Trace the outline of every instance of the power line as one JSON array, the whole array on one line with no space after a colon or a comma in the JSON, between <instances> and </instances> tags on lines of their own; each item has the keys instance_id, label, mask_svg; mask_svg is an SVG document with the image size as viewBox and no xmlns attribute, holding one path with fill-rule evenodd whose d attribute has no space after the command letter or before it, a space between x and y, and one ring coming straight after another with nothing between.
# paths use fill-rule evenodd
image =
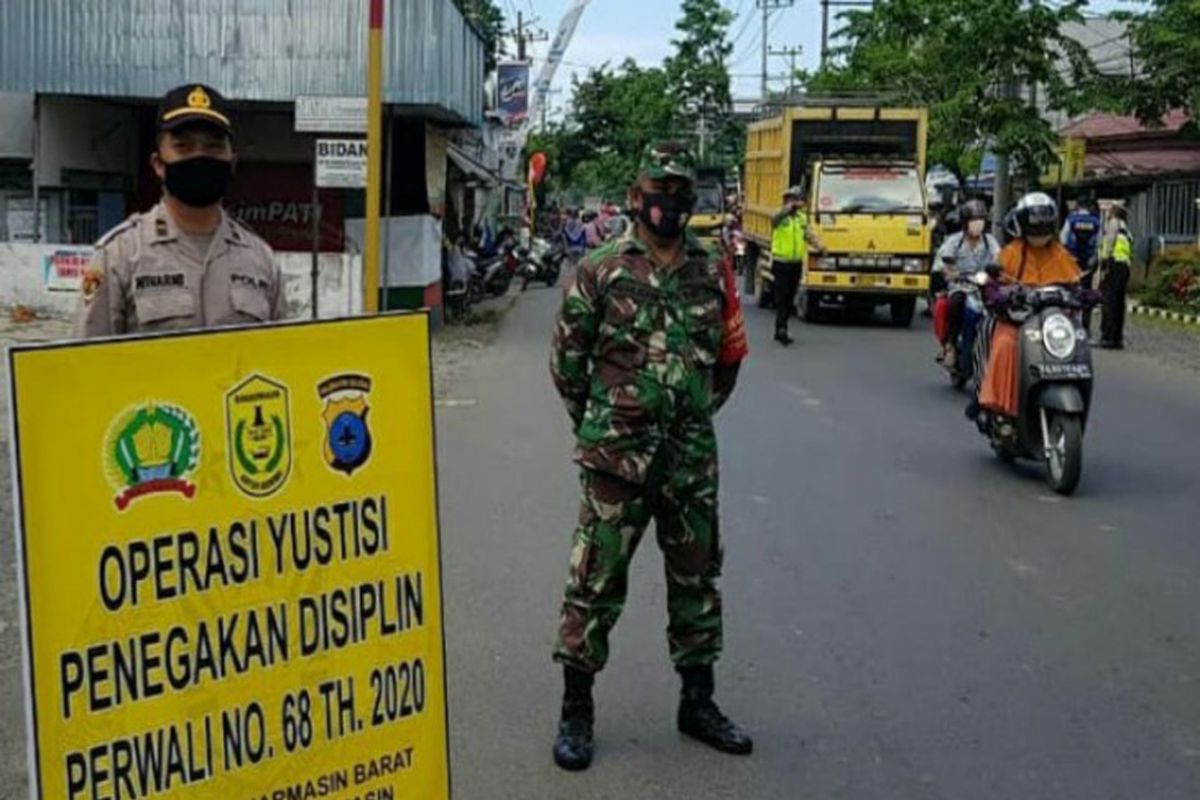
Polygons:
<instances>
[{"instance_id":1,"label":"power line","mask_svg":"<svg viewBox=\"0 0 1200 800\"><path fill-rule=\"evenodd\" d=\"M802 47L796 46L776 48L768 46L768 54L788 59L790 66L788 74L789 78L788 92L789 96L793 93L796 70L796 61L803 51Z\"/></svg>"},{"instance_id":2,"label":"power line","mask_svg":"<svg viewBox=\"0 0 1200 800\"><path fill-rule=\"evenodd\" d=\"M771 11L794 7L795 0L756 0L756 7L762 9L761 74L761 87L762 97L765 103L768 95L768 56L769 38L771 30L769 24Z\"/></svg>"}]
</instances>

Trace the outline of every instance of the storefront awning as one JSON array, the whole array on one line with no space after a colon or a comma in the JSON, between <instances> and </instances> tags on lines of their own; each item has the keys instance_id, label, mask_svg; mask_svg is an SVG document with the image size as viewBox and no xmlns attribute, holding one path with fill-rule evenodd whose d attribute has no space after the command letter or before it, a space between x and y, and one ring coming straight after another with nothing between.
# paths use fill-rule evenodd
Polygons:
<instances>
[{"instance_id":1,"label":"storefront awning","mask_svg":"<svg viewBox=\"0 0 1200 800\"><path fill-rule=\"evenodd\" d=\"M469 178L475 179L492 186L498 182L498 178L484 166L471 157L464 151L450 143L447 148L447 154L451 161Z\"/></svg>"}]
</instances>

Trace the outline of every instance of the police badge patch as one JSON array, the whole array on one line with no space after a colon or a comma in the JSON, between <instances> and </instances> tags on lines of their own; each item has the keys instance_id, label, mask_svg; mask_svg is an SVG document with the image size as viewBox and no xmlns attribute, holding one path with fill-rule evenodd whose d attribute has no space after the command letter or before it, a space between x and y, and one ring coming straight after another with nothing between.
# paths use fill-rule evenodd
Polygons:
<instances>
[{"instance_id":1,"label":"police badge patch","mask_svg":"<svg viewBox=\"0 0 1200 800\"><path fill-rule=\"evenodd\" d=\"M369 410L367 399L372 383L371 378L365 375L348 373L333 376L321 382L318 387L318 395L326 402L322 414L327 430L324 446L325 460L330 467L349 476L369 459L372 448L372 441L367 418Z\"/></svg>"},{"instance_id":2,"label":"police badge patch","mask_svg":"<svg viewBox=\"0 0 1200 800\"><path fill-rule=\"evenodd\" d=\"M291 464L291 439L288 389L285 385L260 375L253 375L226 393L226 419L230 470L234 482L242 492L252 497L262 498L276 493L286 484Z\"/></svg>"}]
</instances>

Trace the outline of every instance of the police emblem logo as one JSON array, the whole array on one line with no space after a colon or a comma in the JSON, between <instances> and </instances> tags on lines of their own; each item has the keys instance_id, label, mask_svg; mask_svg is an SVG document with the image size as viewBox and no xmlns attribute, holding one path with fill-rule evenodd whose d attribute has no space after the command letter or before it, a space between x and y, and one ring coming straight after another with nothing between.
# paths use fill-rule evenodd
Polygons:
<instances>
[{"instance_id":1,"label":"police emblem logo","mask_svg":"<svg viewBox=\"0 0 1200 800\"><path fill-rule=\"evenodd\" d=\"M359 374L339 374L319 383L318 394L325 403L322 415L327 431L324 446L324 458L331 468L349 475L364 465L371 455L372 441L367 418L369 410L367 399L372 384L371 377Z\"/></svg>"},{"instance_id":2,"label":"police emblem logo","mask_svg":"<svg viewBox=\"0 0 1200 800\"><path fill-rule=\"evenodd\" d=\"M187 95L187 102L189 107L195 109L207 109L211 107L211 99L201 86L197 86Z\"/></svg>"},{"instance_id":3,"label":"police emblem logo","mask_svg":"<svg viewBox=\"0 0 1200 800\"><path fill-rule=\"evenodd\" d=\"M125 511L135 499L153 494L176 493L190 499L196 494L196 485L188 479L198 467L200 455L200 433L194 418L182 407L166 403L151 402L129 408L114 419L105 438L104 461L107 478L117 492L114 502L118 510Z\"/></svg>"},{"instance_id":4,"label":"police emblem logo","mask_svg":"<svg viewBox=\"0 0 1200 800\"><path fill-rule=\"evenodd\" d=\"M235 485L247 496L262 498L275 494L285 485L290 474L291 460L291 435L288 387L256 373L226 393L226 426L229 466Z\"/></svg>"}]
</instances>

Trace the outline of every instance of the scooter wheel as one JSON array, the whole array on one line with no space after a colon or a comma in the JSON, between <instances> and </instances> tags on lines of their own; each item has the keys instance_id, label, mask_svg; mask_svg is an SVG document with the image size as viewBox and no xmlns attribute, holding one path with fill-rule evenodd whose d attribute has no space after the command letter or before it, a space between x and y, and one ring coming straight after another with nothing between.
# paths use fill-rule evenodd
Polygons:
<instances>
[{"instance_id":1,"label":"scooter wheel","mask_svg":"<svg viewBox=\"0 0 1200 800\"><path fill-rule=\"evenodd\" d=\"M1077 487L1081 477L1082 465L1082 428L1079 416L1056 413L1047 420L1050 440L1047 444L1047 481L1050 488L1059 495L1071 495Z\"/></svg>"}]
</instances>

